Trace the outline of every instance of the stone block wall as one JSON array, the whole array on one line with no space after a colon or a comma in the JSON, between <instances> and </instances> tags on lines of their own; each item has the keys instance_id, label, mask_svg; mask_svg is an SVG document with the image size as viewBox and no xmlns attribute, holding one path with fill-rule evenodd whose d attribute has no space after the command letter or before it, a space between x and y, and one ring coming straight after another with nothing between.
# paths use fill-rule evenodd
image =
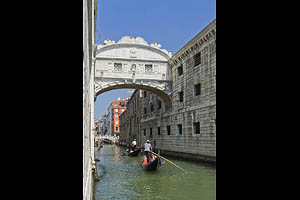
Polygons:
<instances>
[{"instance_id":1,"label":"stone block wall","mask_svg":"<svg viewBox=\"0 0 300 200\"><path fill-rule=\"evenodd\" d=\"M203 160L213 162L216 160L216 22L215 20L210 24L194 38L189 42L170 59L169 63L172 69L172 107L171 111L166 112L163 107L158 110L160 98L150 92L146 92L146 96L142 98L140 131L141 141L145 142L148 138L151 142L153 147L162 151L161 153L196 160ZM200 52L201 56L201 63L195 66L195 55ZM194 86L200 83L200 95L195 95L195 90ZM200 127L200 132L195 133L197 128L195 123L199 123ZM182 73L178 73L178 67L182 67ZM180 97L180 92L183 92L182 99ZM171 133L168 133L168 125Z\"/></svg>"}]
</instances>

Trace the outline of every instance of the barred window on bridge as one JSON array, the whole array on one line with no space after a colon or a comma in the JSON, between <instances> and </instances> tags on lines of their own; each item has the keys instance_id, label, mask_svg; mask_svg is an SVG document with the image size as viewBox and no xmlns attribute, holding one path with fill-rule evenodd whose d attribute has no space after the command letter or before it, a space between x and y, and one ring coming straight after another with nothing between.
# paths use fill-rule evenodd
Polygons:
<instances>
[{"instance_id":1,"label":"barred window on bridge","mask_svg":"<svg viewBox=\"0 0 300 200\"><path fill-rule=\"evenodd\" d=\"M122 63L114 63L114 71L122 71Z\"/></svg>"},{"instance_id":2,"label":"barred window on bridge","mask_svg":"<svg viewBox=\"0 0 300 200\"><path fill-rule=\"evenodd\" d=\"M146 64L145 67L145 72L152 72L153 70L153 69L152 65Z\"/></svg>"}]
</instances>

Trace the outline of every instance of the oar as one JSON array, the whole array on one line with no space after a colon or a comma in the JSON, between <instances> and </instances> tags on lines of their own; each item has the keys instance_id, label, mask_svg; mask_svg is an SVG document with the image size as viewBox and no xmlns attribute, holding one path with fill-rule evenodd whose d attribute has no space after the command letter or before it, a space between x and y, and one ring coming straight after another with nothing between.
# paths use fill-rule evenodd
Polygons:
<instances>
[{"instance_id":1,"label":"oar","mask_svg":"<svg viewBox=\"0 0 300 200\"><path fill-rule=\"evenodd\" d=\"M169 160L160 155L159 155L154 152L150 152L164 159L172 164L176 167L187 173L187 171L177 165Z\"/></svg>"}]
</instances>

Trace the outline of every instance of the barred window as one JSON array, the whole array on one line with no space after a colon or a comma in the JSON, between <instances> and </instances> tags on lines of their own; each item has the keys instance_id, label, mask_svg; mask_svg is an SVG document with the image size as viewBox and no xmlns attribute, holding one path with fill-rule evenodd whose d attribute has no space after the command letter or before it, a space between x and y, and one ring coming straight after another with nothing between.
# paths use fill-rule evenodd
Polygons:
<instances>
[{"instance_id":1,"label":"barred window","mask_svg":"<svg viewBox=\"0 0 300 200\"><path fill-rule=\"evenodd\" d=\"M160 127L157 127L157 134L160 135Z\"/></svg>"},{"instance_id":2,"label":"barred window","mask_svg":"<svg viewBox=\"0 0 300 200\"><path fill-rule=\"evenodd\" d=\"M181 76L183 73L183 65L181 65L177 68L178 76Z\"/></svg>"},{"instance_id":3,"label":"barred window","mask_svg":"<svg viewBox=\"0 0 300 200\"><path fill-rule=\"evenodd\" d=\"M171 133L171 126L167 126L167 134L170 135Z\"/></svg>"},{"instance_id":4,"label":"barred window","mask_svg":"<svg viewBox=\"0 0 300 200\"><path fill-rule=\"evenodd\" d=\"M194 134L200 134L200 122L197 122L193 123L193 130Z\"/></svg>"},{"instance_id":5,"label":"barred window","mask_svg":"<svg viewBox=\"0 0 300 200\"><path fill-rule=\"evenodd\" d=\"M197 96L201 94L201 84L200 83L195 85L194 86L194 95Z\"/></svg>"},{"instance_id":6,"label":"barred window","mask_svg":"<svg viewBox=\"0 0 300 200\"><path fill-rule=\"evenodd\" d=\"M178 93L179 98L179 102L183 102L183 91L182 91Z\"/></svg>"},{"instance_id":7,"label":"barred window","mask_svg":"<svg viewBox=\"0 0 300 200\"><path fill-rule=\"evenodd\" d=\"M200 64L201 64L201 52L197 53L196 55L194 55L193 59L194 57L194 66L196 66Z\"/></svg>"},{"instance_id":8,"label":"barred window","mask_svg":"<svg viewBox=\"0 0 300 200\"><path fill-rule=\"evenodd\" d=\"M182 132L182 124L177 124L177 134L180 134L181 136Z\"/></svg>"},{"instance_id":9,"label":"barred window","mask_svg":"<svg viewBox=\"0 0 300 200\"><path fill-rule=\"evenodd\" d=\"M145 72L152 72L153 70L153 69L152 65L146 64L145 67Z\"/></svg>"},{"instance_id":10,"label":"barred window","mask_svg":"<svg viewBox=\"0 0 300 200\"><path fill-rule=\"evenodd\" d=\"M114 63L114 71L122 71L122 63Z\"/></svg>"},{"instance_id":11,"label":"barred window","mask_svg":"<svg viewBox=\"0 0 300 200\"><path fill-rule=\"evenodd\" d=\"M159 99L158 104L158 109L161 109L161 101Z\"/></svg>"}]
</instances>

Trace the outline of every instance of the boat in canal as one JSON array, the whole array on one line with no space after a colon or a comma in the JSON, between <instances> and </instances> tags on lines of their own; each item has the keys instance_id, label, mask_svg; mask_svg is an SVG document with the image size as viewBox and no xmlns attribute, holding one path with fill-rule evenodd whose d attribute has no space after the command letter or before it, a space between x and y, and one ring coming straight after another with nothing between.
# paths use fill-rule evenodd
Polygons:
<instances>
[{"instance_id":1,"label":"boat in canal","mask_svg":"<svg viewBox=\"0 0 300 200\"><path fill-rule=\"evenodd\" d=\"M150 156L149 164L148 162L147 164L147 159L145 155L142 161L142 166L144 170L149 171L155 171L157 169L159 161L159 158L156 156L152 156L154 155Z\"/></svg>"},{"instance_id":2,"label":"boat in canal","mask_svg":"<svg viewBox=\"0 0 300 200\"><path fill-rule=\"evenodd\" d=\"M134 151L130 150L129 149L128 156L134 157L138 156L139 153L141 149L140 148L136 149Z\"/></svg>"},{"instance_id":3,"label":"boat in canal","mask_svg":"<svg viewBox=\"0 0 300 200\"><path fill-rule=\"evenodd\" d=\"M106 138L105 137L102 141L106 144L112 144L112 141Z\"/></svg>"}]
</instances>

